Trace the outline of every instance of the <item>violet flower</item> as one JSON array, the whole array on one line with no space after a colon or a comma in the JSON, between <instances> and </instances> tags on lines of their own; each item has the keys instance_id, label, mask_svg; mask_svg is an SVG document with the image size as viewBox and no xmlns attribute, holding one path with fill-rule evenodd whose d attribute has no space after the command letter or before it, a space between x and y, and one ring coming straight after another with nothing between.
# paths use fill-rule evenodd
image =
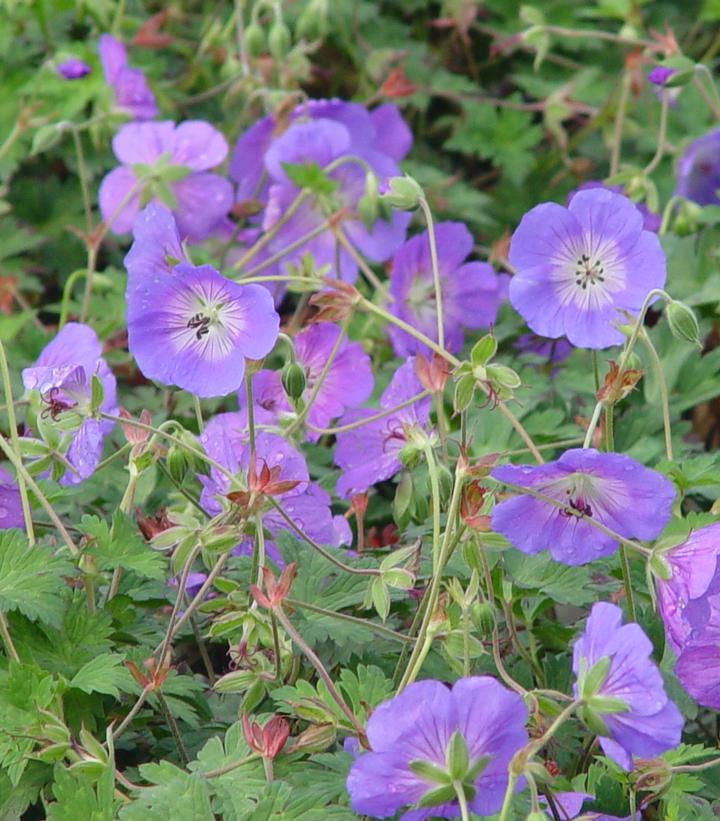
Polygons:
<instances>
[{"instance_id":1,"label":"violet flower","mask_svg":"<svg viewBox=\"0 0 720 821\"><path fill-rule=\"evenodd\" d=\"M408 442L409 431L423 427L428 422L431 402L430 396L421 400L391 414L354 429L337 434L334 461L343 470L336 487L338 495L345 498L365 491L373 484L390 478L401 469L400 452ZM415 373L414 358L408 358L397 370L380 398L380 409L390 409L421 393L423 389ZM341 425L361 420L378 412L371 409L363 409L348 412L340 421Z\"/></svg>"},{"instance_id":2,"label":"violet flower","mask_svg":"<svg viewBox=\"0 0 720 821\"><path fill-rule=\"evenodd\" d=\"M621 454L600 452L588 448L567 450L558 460L540 465L505 465L495 468L490 474L496 481L531 489L562 503L577 514L531 496L519 494L497 504L492 513L492 527L518 549L531 555L547 549L556 561L571 565L583 564L613 553L617 547L617 541L590 524L585 518L592 518L624 537L646 540L655 538L669 520L675 492L673 484L662 475Z\"/></svg>"},{"instance_id":3,"label":"violet flower","mask_svg":"<svg viewBox=\"0 0 720 821\"><path fill-rule=\"evenodd\" d=\"M124 264L128 274L126 293L127 299L136 294L147 299L151 299L154 288L172 274L174 267L181 262L188 262L173 215L163 204L151 201L136 217L133 226L133 242L124 260Z\"/></svg>"},{"instance_id":4,"label":"violet flower","mask_svg":"<svg viewBox=\"0 0 720 821\"><path fill-rule=\"evenodd\" d=\"M552 795L554 804L562 819L574 819L582 817L583 821L633 821L632 816L617 817L590 811L582 812L582 807L586 800L594 800L594 796L581 792L557 792ZM549 810L549 804L545 796L540 796L539 800L542 807ZM639 821L640 817L639 811L634 817Z\"/></svg>"},{"instance_id":5,"label":"violet flower","mask_svg":"<svg viewBox=\"0 0 720 821\"><path fill-rule=\"evenodd\" d=\"M360 344L343 339L311 406L306 420L312 425L323 428L347 410L362 405L372 393L373 378L370 360ZM302 398L307 403L340 334L340 329L332 323L317 323L306 328L294 338L296 361L305 373L306 385ZM253 393L255 404L279 414L291 411L278 372L261 371L253 378ZM317 441L320 435L309 429L306 437L311 441ZM245 405L244 390L238 393L240 407Z\"/></svg>"},{"instance_id":6,"label":"violet flower","mask_svg":"<svg viewBox=\"0 0 720 821\"><path fill-rule=\"evenodd\" d=\"M207 172L224 161L227 154L227 144L222 134L208 123L201 121L187 121L177 125L169 121L126 124L113 138L113 152L122 165L108 173L100 184L99 203L103 219L113 233L122 234L130 231L143 200L161 201L171 209L176 220L180 237L198 241L206 239L227 214L233 203L232 185L223 177Z\"/></svg>"},{"instance_id":7,"label":"violet flower","mask_svg":"<svg viewBox=\"0 0 720 821\"><path fill-rule=\"evenodd\" d=\"M512 237L508 259L517 272L510 282L509 295L512 304L535 333L552 338L566 336L577 347L602 348L623 343L624 337L614 324L625 320L621 311L637 314L649 292L664 285L666 276L664 255L657 236L643 229L643 219L634 204L623 196L601 188L576 192L567 209L555 203L542 203L526 213Z\"/></svg>"},{"instance_id":8,"label":"violet flower","mask_svg":"<svg viewBox=\"0 0 720 821\"><path fill-rule=\"evenodd\" d=\"M658 233L662 220L661 215L649 209L645 203L639 202L633 202L634 206L639 212L643 218L643 227L645 231L649 231L654 233ZM620 185L607 185L599 180L587 180L579 185L577 189L573 190L568 196L567 205L571 202L573 197L580 191L596 189L606 190L617 194L624 195L624 188Z\"/></svg>"},{"instance_id":9,"label":"violet flower","mask_svg":"<svg viewBox=\"0 0 720 821\"><path fill-rule=\"evenodd\" d=\"M342 212L343 218L336 224L358 251L372 261L381 262L389 258L404 240L410 217L409 213L393 211L388 220L380 217L368 229L357 214L357 205L365 190L365 171L354 162L347 162L328 174L330 186L325 194L312 193L288 220L286 212L301 190L287 176L285 165L315 165L322 169L335 159L354 154L353 138L349 129L334 120L323 118L312 121L296 123L273 142L265 154L264 162L269 181L268 201L263 220L263 230L272 230L280 221L284 221L265 250L271 254L277 253L317 228L319 235L302 243L279 262L273 270L282 272L286 264L299 264L304 254L310 254L317 268L329 266L335 278L353 281L357 275L357 265L350 255L339 245L332 230L320 230L329 218ZM372 152L363 158L377 175L383 179L398 173L397 165L388 155Z\"/></svg>"},{"instance_id":10,"label":"violet flower","mask_svg":"<svg viewBox=\"0 0 720 821\"><path fill-rule=\"evenodd\" d=\"M67 323L43 350L33 366L22 371L24 387L29 391L38 390L44 407L42 413L54 420L60 413L73 412L78 414L79 425L64 431L62 447L66 446L65 457L72 467L65 472L59 482L64 485L75 485L92 475L100 459L104 436L113 427L111 422L81 417L90 408L92 376L97 375L103 387L103 399L99 410L111 414L117 413L115 378L101 355L102 347L94 330L86 324Z\"/></svg>"},{"instance_id":11,"label":"violet flower","mask_svg":"<svg viewBox=\"0 0 720 821\"><path fill-rule=\"evenodd\" d=\"M90 73L91 67L86 63L78 58L70 58L59 63L55 67L58 74L65 79L70 80L80 79Z\"/></svg>"},{"instance_id":12,"label":"violet flower","mask_svg":"<svg viewBox=\"0 0 720 821\"><path fill-rule=\"evenodd\" d=\"M20 493L17 484L11 475L0 466L0 530L16 528L24 530L25 526Z\"/></svg>"},{"instance_id":13,"label":"violet flower","mask_svg":"<svg viewBox=\"0 0 720 821\"><path fill-rule=\"evenodd\" d=\"M285 120L282 116L269 115L259 120L243 133L236 144L230 164L230 176L237 184L237 201L257 200L266 203L268 186L263 163L265 154L273 142L293 123L310 120L325 119L340 123L349 131L352 141L349 153L361 156L380 154L385 155L397 162L403 159L412 145L412 133L394 104L385 104L370 112L359 104L336 99L322 100L309 100L297 106Z\"/></svg>"},{"instance_id":14,"label":"violet flower","mask_svg":"<svg viewBox=\"0 0 720 821\"><path fill-rule=\"evenodd\" d=\"M425 807L406 811L400 817L401 821L458 817L459 809L453 782L459 782L473 812L483 816L491 815L501 808L508 779L508 765L512 757L528 740L525 725L527 710L522 699L488 676L461 678L450 688L438 681L426 680L411 684L398 695L379 705L367 721L367 736L372 750L359 755L352 764L346 783L354 812L376 818L387 818L406 807L415 807L422 801ZM461 755L454 755L453 750L466 752L466 759Z\"/></svg>"},{"instance_id":15,"label":"violet flower","mask_svg":"<svg viewBox=\"0 0 720 821\"><path fill-rule=\"evenodd\" d=\"M622 610L614 605L600 601L593 606L582 635L576 640L573 651L573 671L578 679L574 687L575 697L583 699L582 716L592 731L600 736L600 745L606 755L624 769L632 770L632 756L653 757L679 744L683 725L683 718L674 703L668 699L660 672L651 658L652 644L640 627L635 623L622 625Z\"/></svg>"},{"instance_id":16,"label":"violet flower","mask_svg":"<svg viewBox=\"0 0 720 821\"><path fill-rule=\"evenodd\" d=\"M129 282L127 298L128 347L144 376L166 385L176 385L201 397L223 396L238 389L243 381L246 359L261 359L273 349L278 335L279 319L268 291L258 284L240 285L223 277L209 265L195 267L185 261L173 266L170 276L163 273L139 287L135 281Z\"/></svg>"},{"instance_id":17,"label":"violet flower","mask_svg":"<svg viewBox=\"0 0 720 821\"><path fill-rule=\"evenodd\" d=\"M294 523L314 540L324 545L335 547L349 543L351 537L347 523L336 521L331 512L329 495L317 485L311 482L303 456L281 437L266 433L258 433L256 437L256 465L279 470L279 481L297 484L274 497ZM250 452L245 413L223 413L215 416L207 424L200 440L206 453L233 474L247 475ZM210 477L200 476L203 487L201 501L202 507L214 516L223 510L221 499L230 489L229 479L215 468L211 468ZM280 513L268 503L263 511L263 527L274 537L281 529L297 535ZM283 563L272 540L266 542L266 551L276 564ZM252 552L252 542L246 539L235 549L235 553L248 554Z\"/></svg>"},{"instance_id":18,"label":"violet flower","mask_svg":"<svg viewBox=\"0 0 720 821\"><path fill-rule=\"evenodd\" d=\"M98 42L98 51L105 81L113 91L116 108L138 120L150 120L158 114L154 96L147 83L141 70L128 67L128 58L125 46L109 34L102 34Z\"/></svg>"},{"instance_id":19,"label":"violet flower","mask_svg":"<svg viewBox=\"0 0 720 821\"><path fill-rule=\"evenodd\" d=\"M500 301L499 280L491 264L479 262L464 262L473 249L473 238L464 224L455 222L441 222L435 228L446 349L454 353L461 350L463 342L463 328L475 329L487 328L494 323ZM404 243L393 256L390 277L390 293L394 300L389 307L390 312L419 330L434 341L438 341L437 310L427 230ZM412 336L394 325L387 330L395 352L401 358L428 349Z\"/></svg>"},{"instance_id":20,"label":"violet flower","mask_svg":"<svg viewBox=\"0 0 720 821\"><path fill-rule=\"evenodd\" d=\"M694 629L707 620L708 595L718 583L717 563L720 552L720 522L696 530L682 543L659 554L667 565L671 574L669 579L655 578L658 611L663 621L668 644L676 654L681 651Z\"/></svg>"},{"instance_id":21,"label":"violet flower","mask_svg":"<svg viewBox=\"0 0 720 821\"><path fill-rule=\"evenodd\" d=\"M720 129L714 129L701 137L691 142L684 150L677 164L676 171L677 182L675 191L675 195L683 197L702 206L720 204Z\"/></svg>"},{"instance_id":22,"label":"violet flower","mask_svg":"<svg viewBox=\"0 0 720 821\"><path fill-rule=\"evenodd\" d=\"M678 657L674 671L676 676L684 688L699 705L715 710L720 710L720 631L716 622L710 630L695 635L693 641L687 643Z\"/></svg>"}]
</instances>

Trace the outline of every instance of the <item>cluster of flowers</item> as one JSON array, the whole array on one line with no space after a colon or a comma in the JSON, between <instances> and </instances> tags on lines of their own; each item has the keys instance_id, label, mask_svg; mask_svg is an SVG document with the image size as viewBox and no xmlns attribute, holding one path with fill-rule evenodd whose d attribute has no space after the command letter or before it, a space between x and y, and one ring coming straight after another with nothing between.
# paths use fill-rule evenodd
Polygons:
<instances>
[{"instance_id":1,"label":"cluster of flowers","mask_svg":"<svg viewBox=\"0 0 720 821\"><path fill-rule=\"evenodd\" d=\"M368 356L333 323L319 322L294 335L293 361L304 374L300 394L290 396L279 372L255 367L278 343L283 279L312 257L314 268L351 283L358 276L358 255L389 266L389 312L433 341L438 341L436 293L428 233L407 238L409 213L361 207L374 184L382 191L411 147L411 134L394 106L384 104L370 113L360 105L333 100L308 101L283 114L264 117L241 136L230 159L229 180L214 171L229 155L226 139L209 122L156 122L157 107L141 73L128 67L125 47L107 35L100 41L100 59L117 107L136 118L117 132L112 147L120 165L102 181L98 198L104 221L117 234L133 231L133 244L126 258L128 347L145 377L208 398L237 394L238 410L209 419L199 439L213 466L202 482L201 504L211 516L223 510L237 474L262 487L277 503L263 511L263 524L272 536L295 525L321 544L338 547L352 540L346 520L332 514L330 495L311 479L302 453L278 433L291 427L313 442L338 418L334 460L340 470L336 494L346 499L398 474L404 447L422 437L430 424L430 392L420 377L427 348L399 326L388 330L389 342L402 361L379 399L379 410L365 407L375 384ZM511 239L509 284L486 263L468 262L473 238L461 223L440 223L435 230L447 351L460 351L464 330L491 327L504 293L535 334L586 348L604 348L624 341L618 324L639 312L649 293L665 283L665 259L656 234L657 220L614 189L593 183L576 192L565 207L547 202L527 212ZM500 809L512 757L528 743L524 702L491 678L463 678L450 689L433 680L413 684L374 711L366 729L371 751L358 754L347 785L356 812L385 818L410 805L405 820L458 816L460 799L481 815ZM546 465L497 466L491 478L517 494L496 504L491 527L528 555L547 549L556 561L576 566L613 553L622 539L656 540L669 520L676 490L665 477L625 456L586 449L570 450ZM623 625L619 607L596 603L574 648L575 696L580 716L599 737L605 754L628 770L634 756L654 756L678 744L683 722L650 658L651 644L637 624ZM58 421L54 447L64 485L78 483L94 472L117 409L115 378L102 357L101 344L91 327L69 322L23 374L24 385L40 403L38 417L45 429ZM720 709L720 689L706 671L720 669L719 524L693 532L683 543L655 547L655 590L668 641L678 656L676 673L698 702ZM690 148L681 164L680 191L700 202L716 201L717 180L701 171L711 135ZM238 281L190 260L191 244L216 238L229 250L222 264L241 271ZM0 472L0 527L23 526L19 497L9 475ZM567 815L581 813L584 793L557 796ZM84 68L72 61L57 68L67 78L83 77ZM240 232L229 218L231 212L254 215ZM248 397L259 434L250 446ZM279 562L271 541L268 555Z\"/></svg>"}]
</instances>

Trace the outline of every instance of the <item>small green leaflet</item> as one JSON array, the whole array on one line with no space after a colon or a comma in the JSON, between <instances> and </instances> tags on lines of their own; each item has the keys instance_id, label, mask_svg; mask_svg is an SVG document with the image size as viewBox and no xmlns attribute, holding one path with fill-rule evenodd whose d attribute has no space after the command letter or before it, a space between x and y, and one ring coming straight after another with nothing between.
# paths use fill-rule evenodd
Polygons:
<instances>
[{"instance_id":1,"label":"small green leaflet","mask_svg":"<svg viewBox=\"0 0 720 821\"><path fill-rule=\"evenodd\" d=\"M111 527L104 521L95 516L86 515L82 517L80 525L83 532L95 540L94 544L87 548L87 552L95 559L98 571L113 570L118 567L134 572L143 577L154 579L161 579L165 577L165 558L153 549L142 539L132 519L117 509L113 515Z\"/></svg>"}]
</instances>

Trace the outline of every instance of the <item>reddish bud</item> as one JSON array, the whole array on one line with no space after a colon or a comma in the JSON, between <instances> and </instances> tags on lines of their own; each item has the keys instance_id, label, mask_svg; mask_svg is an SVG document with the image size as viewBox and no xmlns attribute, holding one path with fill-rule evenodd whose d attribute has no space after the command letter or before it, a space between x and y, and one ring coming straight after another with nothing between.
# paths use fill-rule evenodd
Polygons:
<instances>
[{"instance_id":1,"label":"reddish bud","mask_svg":"<svg viewBox=\"0 0 720 821\"><path fill-rule=\"evenodd\" d=\"M618 364L614 361L610 361L610 367L608 372L605 377L603 384L597 392L597 399L605 404L612 405L625 398L635 387L644 374L640 369L627 369L620 372Z\"/></svg>"},{"instance_id":2,"label":"reddish bud","mask_svg":"<svg viewBox=\"0 0 720 821\"><path fill-rule=\"evenodd\" d=\"M11 314L13 309L13 302L17 286L17 279L12 276L0 276L0 311L4 314Z\"/></svg>"},{"instance_id":3,"label":"reddish bud","mask_svg":"<svg viewBox=\"0 0 720 821\"><path fill-rule=\"evenodd\" d=\"M133 45L154 49L164 48L173 42L173 38L170 34L161 33L159 30L169 16L169 10L167 9L150 17L140 28L132 41Z\"/></svg>"},{"instance_id":4,"label":"reddish bud","mask_svg":"<svg viewBox=\"0 0 720 821\"><path fill-rule=\"evenodd\" d=\"M367 510L368 502L368 497L367 493L360 493L352 496L350 504L353 512L356 516L363 516Z\"/></svg>"},{"instance_id":5,"label":"reddish bud","mask_svg":"<svg viewBox=\"0 0 720 821\"><path fill-rule=\"evenodd\" d=\"M127 441L133 445L143 444L149 440L151 432L132 424L121 424L121 428ZM139 422L145 425L151 425L152 420L149 411L145 409L140 413ZM135 421L133 416L124 408L120 407L119 412L119 416L131 422Z\"/></svg>"},{"instance_id":6,"label":"reddish bud","mask_svg":"<svg viewBox=\"0 0 720 821\"><path fill-rule=\"evenodd\" d=\"M381 86L379 90L380 95L390 99L406 97L414 94L417 89L415 85L408 79L403 66L396 66L391 71Z\"/></svg>"},{"instance_id":7,"label":"reddish bud","mask_svg":"<svg viewBox=\"0 0 720 821\"><path fill-rule=\"evenodd\" d=\"M342 281L329 278L322 278L329 290L317 293L310 298L309 304L319 309L317 314L313 317L312 322L336 322L345 320L352 314L354 307L361 299L359 292L351 285Z\"/></svg>"},{"instance_id":8,"label":"reddish bud","mask_svg":"<svg viewBox=\"0 0 720 821\"><path fill-rule=\"evenodd\" d=\"M274 716L263 727L257 722L251 722L247 714L243 714L242 719L243 736L250 749L269 760L273 760L282 750L289 736L289 725L286 719L280 716Z\"/></svg>"},{"instance_id":9,"label":"reddish bud","mask_svg":"<svg viewBox=\"0 0 720 821\"><path fill-rule=\"evenodd\" d=\"M463 522L469 527L474 530L482 532L487 532L490 528L490 517L480 513L484 503L487 491L480 484L478 480L473 480L465 485L462 491L460 507L460 515Z\"/></svg>"},{"instance_id":10,"label":"reddish bud","mask_svg":"<svg viewBox=\"0 0 720 821\"><path fill-rule=\"evenodd\" d=\"M434 351L431 357L428 361L422 353L418 353L415 358L415 371L419 381L425 389L435 394L442 393L449 378L450 374L450 369L448 361Z\"/></svg>"},{"instance_id":11,"label":"reddish bud","mask_svg":"<svg viewBox=\"0 0 720 821\"><path fill-rule=\"evenodd\" d=\"M165 507L158 510L153 516L146 516L137 508L135 508L135 517L139 528L144 537L147 541L151 541L155 536L167 530L173 526L167 515Z\"/></svg>"},{"instance_id":12,"label":"reddish bud","mask_svg":"<svg viewBox=\"0 0 720 821\"><path fill-rule=\"evenodd\" d=\"M291 586L296 573L297 567L297 563L291 563L285 567L277 581L269 568L263 566L262 573L266 593L263 593L257 585L251 585L249 589L255 600L260 605L268 609L273 609L281 606L284 600L290 592Z\"/></svg>"}]
</instances>

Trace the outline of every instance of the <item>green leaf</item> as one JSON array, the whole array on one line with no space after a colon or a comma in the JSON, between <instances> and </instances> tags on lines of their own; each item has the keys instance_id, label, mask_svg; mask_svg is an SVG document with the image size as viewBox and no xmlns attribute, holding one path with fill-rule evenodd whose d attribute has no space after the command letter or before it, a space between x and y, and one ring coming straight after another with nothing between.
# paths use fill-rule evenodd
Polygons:
<instances>
[{"instance_id":1,"label":"green leaf","mask_svg":"<svg viewBox=\"0 0 720 821\"><path fill-rule=\"evenodd\" d=\"M56 624L60 621L63 608L63 592L67 588L63 576L72 575L72 566L66 561L55 556L49 548L38 544L30 548L26 538L20 531L8 530L0 533L0 610L6 612L17 610L30 619Z\"/></svg>"},{"instance_id":2,"label":"green leaf","mask_svg":"<svg viewBox=\"0 0 720 821\"><path fill-rule=\"evenodd\" d=\"M144 541L131 518L117 509L113 515L111 527L97 517L86 515L81 518L80 527L86 534L94 539L94 544L87 548L87 552L94 557L98 570L102 571L113 570L119 567L147 578L156 579L164 579L166 571L166 560L160 553L154 550Z\"/></svg>"},{"instance_id":3,"label":"green leaf","mask_svg":"<svg viewBox=\"0 0 720 821\"><path fill-rule=\"evenodd\" d=\"M552 561L547 552L533 557L510 548L503 555L505 568L515 584L519 587L538 590L557 602L582 606L593 600L593 593L586 588L590 581L590 573L586 567L575 567L560 565Z\"/></svg>"},{"instance_id":4,"label":"green leaf","mask_svg":"<svg viewBox=\"0 0 720 821\"><path fill-rule=\"evenodd\" d=\"M606 679L610 666L611 660L609 656L605 656L600 659L588 670L580 675L579 687L582 699L587 699L595 695Z\"/></svg>"},{"instance_id":5,"label":"green leaf","mask_svg":"<svg viewBox=\"0 0 720 821\"><path fill-rule=\"evenodd\" d=\"M70 682L70 686L88 693L96 692L119 697L118 685L127 678L124 670L121 666L125 657L117 654L102 654L88 662L77 672Z\"/></svg>"}]
</instances>

